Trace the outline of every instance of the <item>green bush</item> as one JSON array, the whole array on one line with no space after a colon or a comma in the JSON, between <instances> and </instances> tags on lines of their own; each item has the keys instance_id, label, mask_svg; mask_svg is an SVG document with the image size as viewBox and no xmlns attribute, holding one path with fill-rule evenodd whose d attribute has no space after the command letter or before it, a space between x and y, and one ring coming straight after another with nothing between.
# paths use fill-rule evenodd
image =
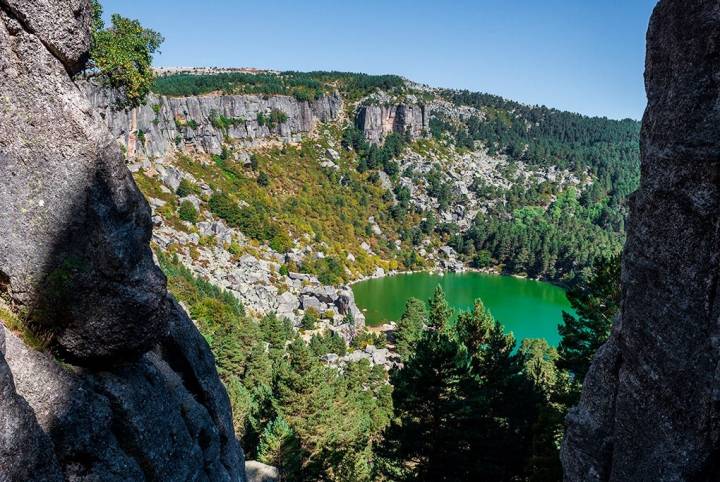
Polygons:
<instances>
[{"instance_id":1,"label":"green bush","mask_svg":"<svg viewBox=\"0 0 720 482\"><path fill-rule=\"evenodd\" d=\"M302 329L307 330L314 330L318 321L319 317L318 313L314 309L310 308L304 312L305 313L301 321L301 325Z\"/></svg>"},{"instance_id":2,"label":"green bush","mask_svg":"<svg viewBox=\"0 0 720 482\"><path fill-rule=\"evenodd\" d=\"M288 118L287 114L277 109L272 109L270 116L270 125L273 126L281 124L287 122Z\"/></svg>"},{"instance_id":3,"label":"green bush","mask_svg":"<svg viewBox=\"0 0 720 482\"><path fill-rule=\"evenodd\" d=\"M259 166L259 162L258 157L254 152L250 157L250 166L253 171L257 170Z\"/></svg>"},{"instance_id":4,"label":"green bush","mask_svg":"<svg viewBox=\"0 0 720 482\"><path fill-rule=\"evenodd\" d=\"M269 240L269 244L270 248L271 248L279 253L285 253L291 250L293 244L289 237L279 232Z\"/></svg>"},{"instance_id":5,"label":"green bush","mask_svg":"<svg viewBox=\"0 0 720 482\"><path fill-rule=\"evenodd\" d=\"M198 213L194 205L189 201L187 200L182 202L178 210L178 214L181 220L189 222L193 224L197 222L198 217Z\"/></svg>"},{"instance_id":6,"label":"green bush","mask_svg":"<svg viewBox=\"0 0 720 482\"><path fill-rule=\"evenodd\" d=\"M258 112L256 119L260 127L267 126L271 130L288 120L287 114L277 109L272 109L269 115L261 112Z\"/></svg>"},{"instance_id":7,"label":"green bush","mask_svg":"<svg viewBox=\"0 0 720 482\"><path fill-rule=\"evenodd\" d=\"M230 127L236 127L240 125L245 125L246 121L244 119L236 117L227 117L214 111L211 111L209 119L213 127L220 130L226 135Z\"/></svg>"},{"instance_id":8,"label":"green bush","mask_svg":"<svg viewBox=\"0 0 720 482\"><path fill-rule=\"evenodd\" d=\"M260 172L258 176L257 181L259 185L265 187L269 186L270 182L270 179L268 175L264 172Z\"/></svg>"},{"instance_id":9,"label":"green bush","mask_svg":"<svg viewBox=\"0 0 720 482\"><path fill-rule=\"evenodd\" d=\"M180 182L179 186L176 190L176 194L181 198L188 196L192 194L197 194L200 192L195 185L187 179L183 178Z\"/></svg>"},{"instance_id":10,"label":"green bush","mask_svg":"<svg viewBox=\"0 0 720 482\"><path fill-rule=\"evenodd\" d=\"M261 127L265 126L268 121L264 113L260 112L258 112L256 116L256 119L259 126Z\"/></svg>"}]
</instances>

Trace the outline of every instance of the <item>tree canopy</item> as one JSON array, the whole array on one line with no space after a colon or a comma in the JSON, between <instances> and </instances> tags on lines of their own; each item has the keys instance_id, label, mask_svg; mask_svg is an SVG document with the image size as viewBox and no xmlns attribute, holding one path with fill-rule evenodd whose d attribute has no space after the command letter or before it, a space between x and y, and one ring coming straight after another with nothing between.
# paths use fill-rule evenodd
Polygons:
<instances>
[{"instance_id":1,"label":"tree canopy","mask_svg":"<svg viewBox=\"0 0 720 482\"><path fill-rule=\"evenodd\" d=\"M93 0L94 16L91 55L91 67L104 84L116 89L119 94L118 107L135 107L144 103L146 97L150 91L154 78L152 67L153 55L165 40L159 33L142 26L139 21L126 18L117 14L111 15L111 26L106 28L102 16L102 8L98 0Z\"/></svg>"}]
</instances>

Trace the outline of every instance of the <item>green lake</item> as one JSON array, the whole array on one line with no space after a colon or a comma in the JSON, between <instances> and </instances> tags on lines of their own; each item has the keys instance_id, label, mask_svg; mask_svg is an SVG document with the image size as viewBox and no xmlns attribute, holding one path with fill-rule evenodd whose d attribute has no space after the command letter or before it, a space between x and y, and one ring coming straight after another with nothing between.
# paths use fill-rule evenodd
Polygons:
<instances>
[{"instance_id":1,"label":"green lake","mask_svg":"<svg viewBox=\"0 0 720 482\"><path fill-rule=\"evenodd\" d=\"M401 274L382 278L366 280L352 285L357 305L366 316L366 323L371 326L379 325L389 320L398 320L402 314L406 301L412 297L424 300L429 299L438 284L445 291L449 304L456 310L470 310L475 299L480 298L496 319L502 323L507 332L513 332L518 342L525 338L544 338L555 347L560 339L556 326L562 321L561 311L572 311L563 289L548 283L511 277L470 272L466 273L447 273L443 275L426 273Z\"/></svg>"}]
</instances>

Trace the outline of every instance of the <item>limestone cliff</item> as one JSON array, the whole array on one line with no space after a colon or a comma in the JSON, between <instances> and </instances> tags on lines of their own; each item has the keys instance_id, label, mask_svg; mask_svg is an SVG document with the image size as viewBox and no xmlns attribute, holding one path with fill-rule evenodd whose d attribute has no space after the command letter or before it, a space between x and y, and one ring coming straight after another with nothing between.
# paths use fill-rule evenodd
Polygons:
<instances>
[{"instance_id":1,"label":"limestone cliff","mask_svg":"<svg viewBox=\"0 0 720 482\"><path fill-rule=\"evenodd\" d=\"M185 313L166 291L165 278L153 262L148 244L151 236L150 210L128 171L115 140L70 76L83 67L90 41L91 6L87 0L0 0L0 266L0 295L39 336L49 339L47 351L34 350L15 334L0 324L0 481L49 480L207 480L244 481L243 456L233 433L228 397L218 377L210 349Z\"/></svg>"},{"instance_id":2,"label":"limestone cliff","mask_svg":"<svg viewBox=\"0 0 720 482\"><path fill-rule=\"evenodd\" d=\"M392 133L407 134L413 139L420 138L429 128L429 117L424 106L419 104L397 104L395 105L365 105L358 108L356 120L357 127L362 130L369 141L376 144L382 143L386 136Z\"/></svg>"},{"instance_id":3,"label":"limestone cliff","mask_svg":"<svg viewBox=\"0 0 720 482\"><path fill-rule=\"evenodd\" d=\"M219 154L226 137L249 142L274 136L287 141L297 140L299 135L313 130L317 123L330 121L339 117L342 107L342 100L338 94L327 95L311 102L301 102L290 96L216 95L173 97L150 95L145 105L131 110L117 110L111 92L88 83L83 83L82 87L94 107L99 110L116 139L128 148L128 156L163 157L177 148L190 148L203 153ZM274 125L258 121L258 116L271 116L273 111L281 112L287 119Z\"/></svg>"},{"instance_id":4,"label":"limestone cliff","mask_svg":"<svg viewBox=\"0 0 720 482\"><path fill-rule=\"evenodd\" d=\"M585 382L580 405L570 412L562 454L566 481L707 481L720 479L718 452L720 445L720 339L718 289L720 266L720 89L720 17L717 0L661 0L654 11L647 38L646 85L649 103L642 126L642 183L632 201L628 238L623 258L621 314L606 345L598 353Z\"/></svg>"}]
</instances>

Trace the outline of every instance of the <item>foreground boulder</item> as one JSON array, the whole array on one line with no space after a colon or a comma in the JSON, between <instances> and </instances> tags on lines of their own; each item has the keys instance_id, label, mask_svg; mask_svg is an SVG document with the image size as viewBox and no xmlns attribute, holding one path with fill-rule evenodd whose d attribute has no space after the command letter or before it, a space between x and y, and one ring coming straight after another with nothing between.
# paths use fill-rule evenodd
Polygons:
<instances>
[{"instance_id":1,"label":"foreground boulder","mask_svg":"<svg viewBox=\"0 0 720 482\"><path fill-rule=\"evenodd\" d=\"M623 258L621 314L606 345L598 353L585 382L581 402L568 416L568 427L561 454L567 481L707 481L720 479L717 455L720 447L720 368L718 281L720 269L720 113L720 17L716 0L662 0L655 9L648 34L646 82L649 103L642 126L642 184L632 201L627 243Z\"/></svg>"},{"instance_id":2,"label":"foreground boulder","mask_svg":"<svg viewBox=\"0 0 720 482\"><path fill-rule=\"evenodd\" d=\"M275 467L270 466L257 461L246 461L246 470L248 482L278 482L280 479L279 470Z\"/></svg>"},{"instance_id":3,"label":"foreground boulder","mask_svg":"<svg viewBox=\"0 0 720 482\"><path fill-rule=\"evenodd\" d=\"M0 297L13 306L37 338L47 340L48 350L37 351L4 327L10 315L0 315L0 481L46 480L50 481L181 480L244 481L244 459L233 432L228 397L218 377L209 347L185 313L167 292L165 278L153 262L149 244L151 233L150 210L128 171L117 144L70 76L82 68L90 42L91 9L88 0L1 0L0 5L0 267Z\"/></svg>"},{"instance_id":4,"label":"foreground boulder","mask_svg":"<svg viewBox=\"0 0 720 482\"><path fill-rule=\"evenodd\" d=\"M0 11L0 176L0 232L4 233L0 247L0 279L6 279L9 292L14 302L22 306L39 330L52 333L65 357L86 361L138 355L150 348L167 331L166 312L169 303L162 274L154 264L149 246L151 223L147 204L136 186L112 137L92 114L88 103L68 75L89 44L89 29L87 8L59 14L74 7L65 2L39 1L17 2L14 9L3 7ZM69 30L82 37L52 35L53 29ZM60 58L70 57L72 63L64 64ZM43 26L37 35L32 26Z\"/></svg>"}]
</instances>

